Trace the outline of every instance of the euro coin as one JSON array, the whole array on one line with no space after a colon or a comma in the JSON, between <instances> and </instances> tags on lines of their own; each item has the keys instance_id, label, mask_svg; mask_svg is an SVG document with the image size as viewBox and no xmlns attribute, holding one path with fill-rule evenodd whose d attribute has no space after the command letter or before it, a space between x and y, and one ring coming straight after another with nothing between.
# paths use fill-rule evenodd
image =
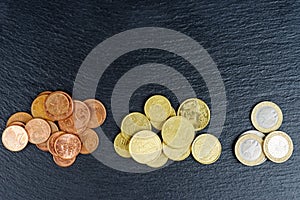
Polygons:
<instances>
[{"instance_id":1,"label":"euro coin","mask_svg":"<svg viewBox=\"0 0 300 200\"><path fill-rule=\"evenodd\" d=\"M58 156L55 150L54 146L55 142L60 135L64 134L66 133L62 131L58 131L58 132L53 133L49 138L47 141L47 147L49 152L53 155Z\"/></svg>"},{"instance_id":2,"label":"euro coin","mask_svg":"<svg viewBox=\"0 0 300 200\"><path fill-rule=\"evenodd\" d=\"M134 135L136 133L143 130L151 130L151 124L147 117L146 116L142 114L137 112L135 112L128 114L122 121L121 126L121 130L122 134L124 134L130 137Z\"/></svg>"},{"instance_id":3,"label":"euro coin","mask_svg":"<svg viewBox=\"0 0 300 200\"><path fill-rule=\"evenodd\" d=\"M49 137L51 133L51 128L47 121L43 119L37 118L35 118L31 120L25 125L25 128L28 134L29 138L29 142L30 142L33 144L39 144L45 142Z\"/></svg>"},{"instance_id":4,"label":"euro coin","mask_svg":"<svg viewBox=\"0 0 300 200\"><path fill-rule=\"evenodd\" d=\"M150 120L151 125L157 130L161 130L163 125L166 121L166 120L161 122L151 121Z\"/></svg>"},{"instance_id":5,"label":"euro coin","mask_svg":"<svg viewBox=\"0 0 300 200\"><path fill-rule=\"evenodd\" d=\"M87 105L84 103L80 101L76 100L73 101L74 109L72 115L65 119L59 120L58 123L61 130L66 132L78 134L78 135L83 133L82 132L86 129L88 122L89 124L90 116L90 111Z\"/></svg>"},{"instance_id":6,"label":"euro coin","mask_svg":"<svg viewBox=\"0 0 300 200\"><path fill-rule=\"evenodd\" d=\"M124 158L130 158L131 156L129 152L129 141L131 140L123 136L123 134L119 133L116 137L114 141L114 146L115 152L119 155Z\"/></svg>"},{"instance_id":7,"label":"euro coin","mask_svg":"<svg viewBox=\"0 0 300 200\"><path fill-rule=\"evenodd\" d=\"M293 143L290 137L285 133L281 131L276 131L269 133L266 137L263 144L263 149L265 154L270 161L277 163L282 163L288 160L291 156L293 152Z\"/></svg>"},{"instance_id":8,"label":"euro coin","mask_svg":"<svg viewBox=\"0 0 300 200\"><path fill-rule=\"evenodd\" d=\"M25 124L30 120L32 119L32 116L29 114L25 112L18 112L16 113L11 116L10 117L8 120L6 125L8 126L9 125L13 122L21 122Z\"/></svg>"},{"instance_id":9,"label":"euro coin","mask_svg":"<svg viewBox=\"0 0 300 200\"><path fill-rule=\"evenodd\" d=\"M73 111L73 103L72 99L69 95L64 92L60 91L55 91L57 92L53 92L47 96L45 103L45 108L47 115L52 121L56 121L68 118L72 113Z\"/></svg>"},{"instance_id":10,"label":"euro coin","mask_svg":"<svg viewBox=\"0 0 300 200\"><path fill-rule=\"evenodd\" d=\"M44 94L39 96L32 102L31 109L31 113L34 118L40 118L49 120L49 118L46 113L45 107L45 103L46 99L48 96L47 94Z\"/></svg>"},{"instance_id":11,"label":"euro coin","mask_svg":"<svg viewBox=\"0 0 300 200\"><path fill-rule=\"evenodd\" d=\"M171 110L170 117L176 116L176 112L174 108L172 106Z\"/></svg>"},{"instance_id":12,"label":"euro coin","mask_svg":"<svg viewBox=\"0 0 300 200\"><path fill-rule=\"evenodd\" d=\"M161 153L159 157L154 160L147 163L147 166L154 168L159 168L164 166L168 161L168 157L163 153Z\"/></svg>"},{"instance_id":13,"label":"euro coin","mask_svg":"<svg viewBox=\"0 0 300 200\"><path fill-rule=\"evenodd\" d=\"M147 130L142 130L144 131L137 132L131 139L129 143L129 151L132 158L137 162L142 164L146 164L154 160L159 157L162 151L162 146L161 141L157 134L151 131Z\"/></svg>"},{"instance_id":14,"label":"euro coin","mask_svg":"<svg viewBox=\"0 0 300 200\"><path fill-rule=\"evenodd\" d=\"M195 98L192 98L185 100L180 106L177 113L178 116L182 116L188 119L193 125L196 131L202 130L203 129L209 124L210 118L210 112L209 108L205 102L199 99Z\"/></svg>"},{"instance_id":15,"label":"euro coin","mask_svg":"<svg viewBox=\"0 0 300 200\"><path fill-rule=\"evenodd\" d=\"M192 143L193 140L195 135L195 130L193 126L190 122L189 120L184 117L180 116L176 116L168 119L164 124L161 132L163 140L168 146L175 148L179 148L184 147Z\"/></svg>"},{"instance_id":16,"label":"euro coin","mask_svg":"<svg viewBox=\"0 0 300 200\"><path fill-rule=\"evenodd\" d=\"M265 134L262 133L256 130L251 130L247 131L241 134L240 137L248 134L254 134L258 136L263 139L265 138ZM260 165L261 164L265 162L267 160L266 156Z\"/></svg>"},{"instance_id":17,"label":"euro coin","mask_svg":"<svg viewBox=\"0 0 300 200\"><path fill-rule=\"evenodd\" d=\"M187 158L190 154L190 145L186 146L182 148L173 148L169 146L164 143L163 144L163 152L170 160L177 161L181 161Z\"/></svg>"},{"instance_id":18,"label":"euro coin","mask_svg":"<svg viewBox=\"0 0 300 200\"><path fill-rule=\"evenodd\" d=\"M24 128L25 128L25 124L22 122L17 121L15 122L10 123L7 127L10 126L15 125L20 126Z\"/></svg>"},{"instance_id":19,"label":"euro coin","mask_svg":"<svg viewBox=\"0 0 300 200\"><path fill-rule=\"evenodd\" d=\"M47 152L48 151L47 142L48 140L44 142L39 144L36 144L37 148L38 148L43 151ZM51 129L51 133L50 135L58 131L59 131L59 130L57 126L54 122L50 121L48 121L49 124Z\"/></svg>"},{"instance_id":20,"label":"euro coin","mask_svg":"<svg viewBox=\"0 0 300 200\"><path fill-rule=\"evenodd\" d=\"M218 138L211 134L201 134L195 139L192 145L192 154L195 160L202 164L211 164L217 161L219 158L221 154L222 148L221 144L218 139Z\"/></svg>"},{"instance_id":21,"label":"euro coin","mask_svg":"<svg viewBox=\"0 0 300 200\"><path fill-rule=\"evenodd\" d=\"M11 151L15 151L14 152L23 150L26 146L28 142L28 136L26 131L23 127L15 125L11 125L5 129L2 135L2 142L4 146L4 147Z\"/></svg>"},{"instance_id":22,"label":"euro coin","mask_svg":"<svg viewBox=\"0 0 300 200\"><path fill-rule=\"evenodd\" d=\"M276 130L281 126L283 119L283 115L281 110L275 103L267 101L260 103L256 105L252 111L251 116L251 120L254 127L261 132L266 133L268 133Z\"/></svg>"},{"instance_id":23,"label":"euro coin","mask_svg":"<svg viewBox=\"0 0 300 200\"><path fill-rule=\"evenodd\" d=\"M44 91L40 93L39 92L38 96L43 95L48 95L52 93L51 91Z\"/></svg>"},{"instance_id":24,"label":"euro coin","mask_svg":"<svg viewBox=\"0 0 300 200\"><path fill-rule=\"evenodd\" d=\"M93 99L88 99L83 102L88 106L88 107L90 111L91 116L89 121L87 125L87 127L92 128L96 128L102 125L104 122L106 118L106 111L105 107L99 100Z\"/></svg>"},{"instance_id":25,"label":"euro coin","mask_svg":"<svg viewBox=\"0 0 300 200\"><path fill-rule=\"evenodd\" d=\"M65 159L71 159L75 157L80 153L81 147L81 142L77 135L67 133L59 136L57 138L54 144L54 148L57 155L62 158Z\"/></svg>"},{"instance_id":26,"label":"euro coin","mask_svg":"<svg viewBox=\"0 0 300 200\"><path fill-rule=\"evenodd\" d=\"M147 100L144 107L144 111L146 115L150 120L151 121L161 122L165 120L170 116L172 109L171 105L169 101L166 97L159 95L154 95Z\"/></svg>"},{"instance_id":27,"label":"euro coin","mask_svg":"<svg viewBox=\"0 0 300 200\"><path fill-rule=\"evenodd\" d=\"M255 134L247 134L245 135L240 137L237 141L235 147L235 154L238 160L243 164L249 166L253 166L258 165L264 162L265 158L265 156L262 149L263 139Z\"/></svg>"},{"instance_id":28,"label":"euro coin","mask_svg":"<svg viewBox=\"0 0 300 200\"><path fill-rule=\"evenodd\" d=\"M99 142L99 138L97 134L94 130L88 128L80 135L79 136L82 143L82 147L80 151L81 154L89 154L93 152L98 148Z\"/></svg>"}]
</instances>

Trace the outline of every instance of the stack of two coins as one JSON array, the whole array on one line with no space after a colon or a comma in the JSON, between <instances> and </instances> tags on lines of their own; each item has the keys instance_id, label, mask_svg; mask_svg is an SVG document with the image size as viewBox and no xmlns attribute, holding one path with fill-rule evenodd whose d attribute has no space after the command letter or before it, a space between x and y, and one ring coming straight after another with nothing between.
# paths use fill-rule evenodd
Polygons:
<instances>
[{"instance_id":1,"label":"stack of two coins","mask_svg":"<svg viewBox=\"0 0 300 200\"><path fill-rule=\"evenodd\" d=\"M286 161L291 157L293 150L293 143L289 135L282 131L278 131L283 121L283 115L281 110L278 105L272 102L265 101L260 103L255 106L251 114L251 119L252 123L256 130L247 131L240 135L236 143L235 148L235 153L238 160L243 164L249 166L254 166L259 165L263 163L268 159L276 163L282 163Z\"/></svg>"},{"instance_id":2,"label":"stack of two coins","mask_svg":"<svg viewBox=\"0 0 300 200\"><path fill-rule=\"evenodd\" d=\"M192 154L197 161L203 164L210 164L216 161L219 157L221 153L221 145L217 138L210 134L203 134L199 136L194 140L195 135L195 131L202 130L208 125L210 118L210 112L208 107L202 100L194 98L188 99L181 104L177 112L177 116L168 99L160 95L154 95L147 100L144 107L145 115L138 113L131 113L124 118L121 125L121 132L116 138L114 144L116 152L121 156L128 158L132 157L136 162L156 168L161 167L167 163L168 159L175 161L181 161L187 158L190 154L192 148ZM161 131L162 142L159 135L152 131L151 124L156 130Z\"/></svg>"},{"instance_id":3,"label":"stack of two coins","mask_svg":"<svg viewBox=\"0 0 300 200\"><path fill-rule=\"evenodd\" d=\"M101 102L94 99L90 99L83 102L74 100L66 93L61 91L50 92L49 90L44 92L40 93L32 103L31 110L31 115L24 112L20 112L16 113L9 118L7 122L7 126L2 135L2 141L5 147L12 151L19 151L25 148L28 142L36 145L40 150L49 152L53 155L53 159L56 164L62 167L66 167L73 164L78 154L88 154L92 152L98 147L99 139L97 133L91 129L99 126L104 122L106 114L105 108Z\"/></svg>"}]
</instances>

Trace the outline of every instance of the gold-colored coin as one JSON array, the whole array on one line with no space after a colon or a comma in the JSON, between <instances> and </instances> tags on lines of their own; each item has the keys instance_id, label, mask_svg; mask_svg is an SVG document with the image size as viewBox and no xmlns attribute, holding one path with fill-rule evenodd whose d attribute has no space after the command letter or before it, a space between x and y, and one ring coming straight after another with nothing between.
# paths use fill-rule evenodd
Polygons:
<instances>
[{"instance_id":1,"label":"gold-colored coin","mask_svg":"<svg viewBox=\"0 0 300 200\"><path fill-rule=\"evenodd\" d=\"M41 95L40 95L32 102L31 109L32 116L36 118L40 118L48 120L50 120L46 113L45 107L45 103L46 99L48 96L48 94L43 94Z\"/></svg>"},{"instance_id":2,"label":"gold-colored coin","mask_svg":"<svg viewBox=\"0 0 300 200\"><path fill-rule=\"evenodd\" d=\"M170 117L176 116L176 112L174 108L172 106L171 110Z\"/></svg>"},{"instance_id":3,"label":"gold-colored coin","mask_svg":"<svg viewBox=\"0 0 300 200\"><path fill-rule=\"evenodd\" d=\"M119 133L116 137L114 141L114 148L117 154L121 156L122 157L126 158L130 158L131 156L129 152L129 141L131 140L123 136L123 134Z\"/></svg>"},{"instance_id":4,"label":"gold-colored coin","mask_svg":"<svg viewBox=\"0 0 300 200\"><path fill-rule=\"evenodd\" d=\"M268 133L277 130L281 126L283 119L283 115L281 110L278 105L272 102L266 101L260 103L256 105L252 111L251 116L251 120L254 127L261 132L266 133Z\"/></svg>"},{"instance_id":5,"label":"gold-colored coin","mask_svg":"<svg viewBox=\"0 0 300 200\"><path fill-rule=\"evenodd\" d=\"M180 106L177 113L178 116L182 116L188 119L193 125L196 131L202 130L203 129L209 124L210 118L210 112L209 108L205 102L199 99L195 98L192 98L185 100Z\"/></svg>"},{"instance_id":6,"label":"gold-colored coin","mask_svg":"<svg viewBox=\"0 0 300 200\"><path fill-rule=\"evenodd\" d=\"M265 160L265 156L262 149L263 139L259 136L255 134L250 134L242 135L237 141L235 147L235 154L238 160L243 164L249 166L255 166L261 164Z\"/></svg>"},{"instance_id":7,"label":"gold-colored coin","mask_svg":"<svg viewBox=\"0 0 300 200\"><path fill-rule=\"evenodd\" d=\"M192 143L193 140L195 135L195 130L193 126L190 122L189 120L184 117L180 116L176 116L168 119L164 124L161 132L163 140L168 146L175 148L181 148L186 146Z\"/></svg>"},{"instance_id":8,"label":"gold-colored coin","mask_svg":"<svg viewBox=\"0 0 300 200\"><path fill-rule=\"evenodd\" d=\"M167 163L168 159L164 153L161 153L159 157L154 160L149 162L148 164L147 162L147 166L154 168L159 168L163 166Z\"/></svg>"},{"instance_id":9,"label":"gold-colored coin","mask_svg":"<svg viewBox=\"0 0 300 200\"><path fill-rule=\"evenodd\" d=\"M218 138L213 135L209 134L201 134L195 139L192 145L192 154L196 161L197 161L202 164L211 164L217 161L219 158L221 154L222 148L221 144L218 139Z\"/></svg>"},{"instance_id":10,"label":"gold-colored coin","mask_svg":"<svg viewBox=\"0 0 300 200\"><path fill-rule=\"evenodd\" d=\"M32 119L32 116L29 114L25 112L18 112L16 113L11 116L10 117L7 122L6 126L8 126L13 122L21 122L25 124Z\"/></svg>"},{"instance_id":11,"label":"gold-colored coin","mask_svg":"<svg viewBox=\"0 0 300 200\"><path fill-rule=\"evenodd\" d=\"M137 162L142 164L146 164L154 160L159 157L162 151L162 146L161 141L157 134L151 131L147 130L142 130L144 131L137 132L131 139L129 143L129 151L132 158Z\"/></svg>"},{"instance_id":12,"label":"gold-colored coin","mask_svg":"<svg viewBox=\"0 0 300 200\"><path fill-rule=\"evenodd\" d=\"M121 126L121 130L122 134L125 134L129 136L130 137L134 135L136 133L142 130L151 130L151 124L147 117L146 116L142 114L137 112L135 112L128 114L122 121Z\"/></svg>"},{"instance_id":13,"label":"gold-colored coin","mask_svg":"<svg viewBox=\"0 0 300 200\"><path fill-rule=\"evenodd\" d=\"M190 154L190 145L186 146L182 148L173 148L169 146L164 143L163 144L163 152L170 160L177 161L181 161L187 158Z\"/></svg>"},{"instance_id":14,"label":"gold-colored coin","mask_svg":"<svg viewBox=\"0 0 300 200\"><path fill-rule=\"evenodd\" d=\"M282 163L288 160L291 156L293 152L293 143L290 137L285 133L281 131L276 131L269 133L266 137L263 144L263 150L267 158L273 162L278 163Z\"/></svg>"},{"instance_id":15,"label":"gold-colored coin","mask_svg":"<svg viewBox=\"0 0 300 200\"><path fill-rule=\"evenodd\" d=\"M144 111L146 115L150 120L151 121L161 122L165 120L170 116L172 109L171 105L169 101L166 97L159 95L154 95L147 100L144 107Z\"/></svg>"}]
</instances>

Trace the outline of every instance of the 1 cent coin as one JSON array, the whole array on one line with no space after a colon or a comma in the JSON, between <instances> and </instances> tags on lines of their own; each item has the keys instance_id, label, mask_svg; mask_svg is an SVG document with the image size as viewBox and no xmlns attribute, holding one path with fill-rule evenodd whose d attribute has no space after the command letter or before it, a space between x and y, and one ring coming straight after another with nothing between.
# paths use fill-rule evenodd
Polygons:
<instances>
[{"instance_id":1,"label":"1 cent coin","mask_svg":"<svg viewBox=\"0 0 300 200\"><path fill-rule=\"evenodd\" d=\"M51 128L47 121L43 119L37 118L30 120L25 126L25 128L28 134L29 138L29 142L33 143L34 144L39 144L45 142L49 137L51 133Z\"/></svg>"},{"instance_id":2,"label":"1 cent coin","mask_svg":"<svg viewBox=\"0 0 300 200\"><path fill-rule=\"evenodd\" d=\"M23 127L15 125L13 125L8 127L4 130L4 131L2 135L2 142L3 144L8 150L13 151L20 151L25 148L28 142L28 136L26 131Z\"/></svg>"},{"instance_id":3,"label":"1 cent coin","mask_svg":"<svg viewBox=\"0 0 300 200\"><path fill-rule=\"evenodd\" d=\"M87 125L88 128L96 128L102 125L104 122L106 118L106 111L105 107L99 100L93 99L88 99L83 102L86 104L90 111L90 119Z\"/></svg>"},{"instance_id":4,"label":"1 cent coin","mask_svg":"<svg viewBox=\"0 0 300 200\"><path fill-rule=\"evenodd\" d=\"M77 136L73 134L65 133L67 134L60 135L56 140L54 144L54 149L58 156L64 159L71 159L75 157L80 153L81 147L81 142L78 136Z\"/></svg>"}]
</instances>

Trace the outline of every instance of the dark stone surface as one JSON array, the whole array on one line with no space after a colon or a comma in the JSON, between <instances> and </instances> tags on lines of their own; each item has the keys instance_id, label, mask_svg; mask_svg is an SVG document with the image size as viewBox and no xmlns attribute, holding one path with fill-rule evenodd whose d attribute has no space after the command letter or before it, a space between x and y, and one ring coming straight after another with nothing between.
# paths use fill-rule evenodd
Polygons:
<instances>
[{"instance_id":1,"label":"dark stone surface","mask_svg":"<svg viewBox=\"0 0 300 200\"><path fill-rule=\"evenodd\" d=\"M0 3L1 36L0 49L1 54L0 83L1 96L0 101L0 132L4 129L7 118L16 111L30 111L30 103L38 93L44 90L64 90L70 93L79 67L86 56L94 47L107 38L125 30L141 27L152 26L168 28L184 33L197 41L206 49L217 64L224 82L228 101L226 122L220 140L223 146L222 156L218 162L212 165L204 166L197 163L190 157L182 162L174 163L170 166L147 174L135 174L119 172L104 165L91 156L80 156L72 167L64 169L55 166L49 154L43 153L30 144L23 152L13 153L6 150L0 143L0 199L190 199L299 199L300 195L299 117L300 97L300 6L298 1L251 1L241 3L237 1L179 1L162 2L156 1L143 2L91 1L1 1ZM295 150L290 160L283 164L275 164L268 161L260 166L249 168L242 165L235 159L232 149L235 140L240 133L252 128L249 117L252 106L263 100L272 100L282 107L284 115L284 122L281 129L289 133L294 142ZM155 50L141 50L124 55L115 61L110 67L112 73L107 75L99 84L97 95L109 108L110 98L106 93L110 93L117 79L122 75L118 67L130 68L134 66L150 62L159 62L167 65L186 67L187 77L191 79L198 97L210 102L207 90L200 75L195 75L188 64L184 60L166 52ZM152 85L150 91L144 86L135 92L130 103L133 110L140 110L145 98L155 92L169 92L165 87ZM104 128L109 131L108 137L112 140L119 131L110 114ZM171 103L178 105L175 97Z\"/></svg>"}]
</instances>

